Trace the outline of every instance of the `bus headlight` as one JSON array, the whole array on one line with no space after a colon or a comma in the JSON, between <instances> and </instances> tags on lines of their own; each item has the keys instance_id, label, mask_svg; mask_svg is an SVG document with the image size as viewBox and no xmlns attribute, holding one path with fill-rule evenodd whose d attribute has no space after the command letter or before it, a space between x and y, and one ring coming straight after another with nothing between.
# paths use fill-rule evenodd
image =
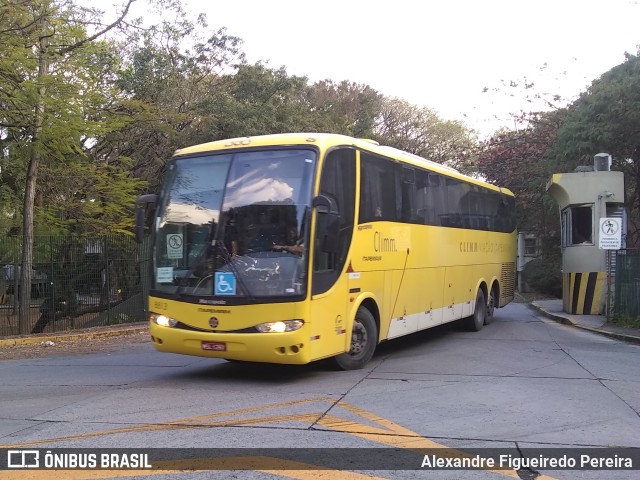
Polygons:
<instances>
[{"instance_id":1,"label":"bus headlight","mask_svg":"<svg viewBox=\"0 0 640 480\"><path fill-rule=\"evenodd\" d=\"M175 319L162 314L150 313L149 317L151 321L161 326L168 327L175 327L179 322Z\"/></svg>"},{"instance_id":2,"label":"bus headlight","mask_svg":"<svg viewBox=\"0 0 640 480\"><path fill-rule=\"evenodd\" d=\"M262 333L276 333L289 332L294 331L299 329L303 326L304 322L298 319L293 320L289 320L274 322L263 323L255 326L258 331Z\"/></svg>"}]
</instances>

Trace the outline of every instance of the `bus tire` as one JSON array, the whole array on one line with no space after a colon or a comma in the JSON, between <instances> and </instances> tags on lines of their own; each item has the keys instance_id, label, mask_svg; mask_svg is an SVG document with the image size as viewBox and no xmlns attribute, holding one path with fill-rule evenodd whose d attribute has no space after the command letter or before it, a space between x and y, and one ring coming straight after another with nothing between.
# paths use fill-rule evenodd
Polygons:
<instances>
[{"instance_id":1,"label":"bus tire","mask_svg":"<svg viewBox=\"0 0 640 480\"><path fill-rule=\"evenodd\" d=\"M360 307L356 314L351 335L351 347L349 351L334 357L334 361L338 368L345 370L354 370L363 368L369 361L372 357L376 347L378 335L376 324L373 316L368 309L364 307Z\"/></svg>"},{"instance_id":2,"label":"bus tire","mask_svg":"<svg viewBox=\"0 0 640 480\"><path fill-rule=\"evenodd\" d=\"M488 296L488 300L486 308L486 316L484 324L487 325L491 324L494 318L495 310L497 303L497 291L492 289Z\"/></svg>"},{"instance_id":3,"label":"bus tire","mask_svg":"<svg viewBox=\"0 0 640 480\"><path fill-rule=\"evenodd\" d=\"M480 288L477 293L474 313L469 317L465 319L465 324L468 330L475 331L481 330L486 321L487 315L487 307L485 298L484 293Z\"/></svg>"}]
</instances>

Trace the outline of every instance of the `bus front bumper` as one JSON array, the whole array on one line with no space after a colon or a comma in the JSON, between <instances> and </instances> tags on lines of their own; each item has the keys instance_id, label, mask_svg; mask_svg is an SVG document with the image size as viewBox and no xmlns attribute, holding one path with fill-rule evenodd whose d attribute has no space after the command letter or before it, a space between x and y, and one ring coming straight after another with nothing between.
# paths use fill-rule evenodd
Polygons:
<instances>
[{"instance_id":1,"label":"bus front bumper","mask_svg":"<svg viewBox=\"0 0 640 480\"><path fill-rule=\"evenodd\" d=\"M285 364L305 364L311 362L309 342L305 326L294 332L272 333L217 333L196 331L160 326L151 320L150 325L150 334L154 346L158 351L205 357L254 362L259 362Z\"/></svg>"}]
</instances>

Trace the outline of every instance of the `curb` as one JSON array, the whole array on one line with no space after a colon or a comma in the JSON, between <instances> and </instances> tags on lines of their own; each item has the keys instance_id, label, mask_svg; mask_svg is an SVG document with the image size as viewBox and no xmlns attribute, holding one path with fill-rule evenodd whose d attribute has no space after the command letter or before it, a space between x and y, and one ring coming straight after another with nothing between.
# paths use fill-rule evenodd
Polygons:
<instances>
[{"instance_id":1,"label":"curb","mask_svg":"<svg viewBox=\"0 0 640 480\"><path fill-rule=\"evenodd\" d=\"M533 303L529 303L530 306L548 318L563 324L568 325L615 339L640 345L640 337L638 336L625 334L582 325L570 318L548 312L541 307Z\"/></svg>"},{"instance_id":2,"label":"curb","mask_svg":"<svg viewBox=\"0 0 640 480\"><path fill-rule=\"evenodd\" d=\"M15 337L0 339L0 347L7 346L15 346L35 344L39 344L46 341L68 341L84 339L93 339L132 335L149 332L147 323L141 324L139 323L124 327L122 325L114 327L97 327L103 330L95 330L89 329L81 330L77 330L72 333L67 333L61 332L35 336Z\"/></svg>"}]
</instances>

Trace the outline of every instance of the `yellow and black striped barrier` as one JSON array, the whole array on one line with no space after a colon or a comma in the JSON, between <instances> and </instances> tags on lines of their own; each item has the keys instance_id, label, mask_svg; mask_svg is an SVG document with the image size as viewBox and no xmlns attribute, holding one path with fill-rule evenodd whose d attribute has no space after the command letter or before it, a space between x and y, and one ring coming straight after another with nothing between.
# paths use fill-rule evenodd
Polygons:
<instances>
[{"instance_id":1,"label":"yellow and black striped barrier","mask_svg":"<svg viewBox=\"0 0 640 480\"><path fill-rule=\"evenodd\" d=\"M605 284L606 272L572 272L570 273L563 273L563 310L567 313L575 314L596 315L601 314L600 310L601 300Z\"/></svg>"}]
</instances>

